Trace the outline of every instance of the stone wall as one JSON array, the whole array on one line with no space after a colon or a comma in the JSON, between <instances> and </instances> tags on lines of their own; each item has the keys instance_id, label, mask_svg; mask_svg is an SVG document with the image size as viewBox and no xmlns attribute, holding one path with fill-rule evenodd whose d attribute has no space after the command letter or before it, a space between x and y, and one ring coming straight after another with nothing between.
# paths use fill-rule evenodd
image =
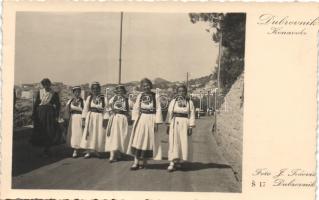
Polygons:
<instances>
[{"instance_id":1,"label":"stone wall","mask_svg":"<svg viewBox=\"0 0 319 200\"><path fill-rule=\"evenodd\" d=\"M244 98L243 94L244 88L244 74L241 74L231 88L227 94L225 98L224 102L220 108L220 112L217 116L217 131L214 135L216 139L218 145L225 158L232 167L237 178L241 181L242 177L242 164L243 126L243 106Z\"/></svg>"}]
</instances>

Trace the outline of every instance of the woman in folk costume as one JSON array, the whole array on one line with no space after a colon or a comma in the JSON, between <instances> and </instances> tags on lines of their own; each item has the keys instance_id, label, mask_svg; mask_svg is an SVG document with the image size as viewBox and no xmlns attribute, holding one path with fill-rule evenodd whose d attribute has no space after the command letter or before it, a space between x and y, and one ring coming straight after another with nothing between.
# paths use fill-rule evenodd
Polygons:
<instances>
[{"instance_id":1,"label":"woman in folk costume","mask_svg":"<svg viewBox=\"0 0 319 200\"><path fill-rule=\"evenodd\" d=\"M151 93L152 86L152 82L148 79L144 78L141 82L141 87L144 91L140 94L139 94L133 107L132 116L132 120L134 120L133 128L129 143L128 150L128 154L134 155L134 162L132 166L131 165L131 170L135 170L144 168L146 164L146 160L152 158L159 161L162 157L162 152L160 142L160 137L157 132L159 123L162 123L162 115L161 108L158 95L152 92Z\"/></svg>"},{"instance_id":2,"label":"woman in folk costume","mask_svg":"<svg viewBox=\"0 0 319 200\"><path fill-rule=\"evenodd\" d=\"M31 139L31 143L36 146L40 146L44 147L44 154L48 156L51 154L50 147L55 144L58 137L58 120L60 108L60 103L58 94L52 90L51 85L51 81L46 78L41 81L41 84L43 87L37 94L34 104L32 118L34 122L34 132Z\"/></svg>"},{"instance_id":3,"label":"woman in folk costume","mask_svg":"<svg viewBox=\"0 0 319 200\"><path fill-rule=\"evenodd\" d=\"M129 106L128 99L125 95L127 91L123 85L118 85L115 89L116 95L110 99L109 103L111 108L111 114L106 131L107 133L106 143L105 148L107 152L110 152L110 157L109 159L111 163L117 161L119 156L119 152L125 153L127 145L128 125L128 118Z\"/></svg>"},{"instance_id":4,"label":"woman in folk costume","mask_svg":"<svg viewBox=\"0 0 319 200\"><path fill-rule=\"evenodd\" d=\"M72 157L74 158L78 157L78 149L80 149L80 144L83 132L82 125L82 113L84 106L84 102L83 100L80 96L81 92L81 88L80 86L76 86L72 88L72 90L74 97L67 102L67 111L69 112L70 116L68 130L67 139L67 143L70 147L74 149Z\"/></svg>"},{"instance_id":5,"label":"woman in folk costume","mask_svg":"<svg viewBox=\"0 0 319 200\"><path fill-rule=\"evenodd\" d=\"M105 146L106 132L105 130L107 126L109 115L107 108L108 104L107 99L104 95L101 95L101 87L98 82L94 82L91 86L91 90L92 94L88 96L85 102L84 107L82 114L82 125L84 128L83 134L80 145L81 148L88 150L84 157L85 158L90 158L92 152L96 152L99 157L99 152L105 152Z\"/></svg>"},{"instance_id":6,"label":"woman in folk costume","mask_svg":"<svg viewBox=\"0 0 319 200\"><path fill-rule=\"evenodd\" d=\"M173 171L177 168L181 167L180 161L183 160L187 161L191 159L191 140L192 130L195 126L195 111L193 103L187 96L187 88L185 85L177 86L177 96L170 102L168 110L167 119L167 125L168 123L167 132L169 135L169 143L168 158L170 162L168 169L169 173Z\"/></svg>"}]
</instances>

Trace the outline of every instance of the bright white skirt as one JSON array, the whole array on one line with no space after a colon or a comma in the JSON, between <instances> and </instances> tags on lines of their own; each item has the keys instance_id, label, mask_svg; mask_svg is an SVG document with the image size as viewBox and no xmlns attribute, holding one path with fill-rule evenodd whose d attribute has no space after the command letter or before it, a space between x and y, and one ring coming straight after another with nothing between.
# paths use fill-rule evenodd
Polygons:
<instances>
[{"instance_id":1,"label":"bright white skirt","mask_svg":"<svg viewBox=\"0 0 319 200\"><path fill-rule=\"evenodd\" d=\"M127 153L135 156L139 158L140 159L145 159L152 158L155 160L161 160L162 158L162 150L161 146L159 133L155 133L154 131L155 125L155 114L141 114L140 118L134 122L133 128L128 147L128 149Z\"/></svg>"},{"instance_id":2,"label":"bright white skirt","mask_svg":"<svg viewBox=\"0 0 319 200\"><path fill-rule=\"evenodd\" d=\"M72 114L69 121L67 137L66 141L68 146L78 149L80 146L81 141L83 132L82 125L82 121L81 114Z\"/></svg>"},{"instance_id":3,"label":"bright white skirt","mask_svg":"<svg viewBox=\"0 0 319 200\"><path fill-rule=\"evenodd\" d=\"M113 151L117 150L121 152L126 153L128 142L128 123L127 116L126 116L122 114L117 114L112 117L114 119L110 119L108 126L106 130L110 130L110 136L106 136L106 138L105 151L110 152L108 151Z\"/></svg>"},{"instance_id":4,"label":"bright white skirt","mask_svg":"<svg viewBox=\"0 0 319 200\"><path fill-rule=\"evenodd\" d=\"M99 152L105 152L106 131L103 127L103 114L101 113L92 112L88 112L85 123L85 126L80 146L81 148L86 149L93 150Z\"/></svg>"},{"instance_id":5,"label":"bright white skirt","mask_svg":"<svg viewBox=\"0 0 319 200\"><path fill-rule=\"evenodd\" d=\"M191 160L192 158L192 137L187 135L188 125L188 118L174 117L176 118L173 118L170 126L169 135L169 144L168 157L169 161L171 161L175 159L186 160L184 161Z\"/></svg>"}]
</instances>

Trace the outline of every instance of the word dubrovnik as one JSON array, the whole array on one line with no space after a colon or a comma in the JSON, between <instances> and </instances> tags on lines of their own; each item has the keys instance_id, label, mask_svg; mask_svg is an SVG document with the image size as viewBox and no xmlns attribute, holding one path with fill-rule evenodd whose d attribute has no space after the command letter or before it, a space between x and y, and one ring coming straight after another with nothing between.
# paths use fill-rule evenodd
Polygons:
<instances>
[{"instance_id":1,"label":"word dubrovnik","mask_svg":"<svg viewBox=\"0 0 319 200\"><path fill-rule=\"evenodd\" d=\"M292 19L288 16L280 17L275 15L269 14L261 14L259 18L259 22L256 24L263 25L283 25L288 26L286 25L297 26L315 26L319 25L319 16L315 18L311 19L302 20Z\"/></svg>"},{"instance_id":2,"label":"word dubrovnik","mask_svg":"<svg viewBox=\"0 0 319 200\"><path fill-rule=\"evenodd\" d=\"M283 35L287 36L296 35L306 35L307 33L307 28L311 28L317 26L319 26L319 16L317 17L306 19L297 19L287 16L278 16L270 14L263 14L259 16L257 24L259 25L266 26L270 26L270 28L267 32L267 34L274 35Z\"/></svg>"},{"instance_id":3,"label":"word dubrovnik","mask_svg":"<svg viewBox=\"0 0 319 200\"><path fill-rule=\"evenodd\" d=\"M276 186L289 187L315 187L316 181L314 180L315 181L310 181L306 183L307 182L297 182L296 179L293 179L288 181L284 179L275 179L273 183L273 186L278 187Z\"/></svg>"}]
</instances>

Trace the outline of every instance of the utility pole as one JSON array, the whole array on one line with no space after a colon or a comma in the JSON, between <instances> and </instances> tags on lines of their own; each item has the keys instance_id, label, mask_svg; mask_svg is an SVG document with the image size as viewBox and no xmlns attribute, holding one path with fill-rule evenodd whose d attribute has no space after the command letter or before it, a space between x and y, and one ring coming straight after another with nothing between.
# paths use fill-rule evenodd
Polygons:
<instances>
[{"instance_id":1,"label":"utility pole","mask_svg":"<svg viewBox=\"0 0 319 200\"><path fill-rule=\"evenodd\" d=\"M219 98L220 84L220 69L222 53L222 31L220 31L220 33L219 48L218 65L217 83L217 88L215 90L215 106L214 111L215 109L214 118L214 127L213 129L215 134L217 131L217 108L219 105L218 96Z\"/></svg>"},{"instance_id":2,"label":"utility pole","mask_svg":"<svg viewBox=\"0 0 319 200\"><path fill-rule=\"evenodd\" d=\"M219 33L221 34L219 44L219 52L218 63L218 67L217 82L217 86L218 90L217 92L219 97L220 85L220 70L221 66L220 68L221 63L222 51L222 31Z\"/></svg>"},{"instance_id":3,"label":"utility pole","mask_svg":"<svg viewBox=\"0 0 319 200\"><path fill-rule=\"evenodd\" d=\"M186 78L186 82L187 92L189 88L189 82L188 84L189 80L189 73L187 71Z\"/></svg>"},{"instance_id":4,"label":"utility pole","mask_svg":"<svg viewBox=\"0 0 319 200\"><path fill-rule=\"evenodd\" d=\"M121 84L121 72L122 56L122 32L123 16L123 12L121 12L120 28L120 41L119 56L119 74L118 83Z\"/></svg>"},{"instance_id":5,"label":"utility pole","mask_svg":"<svg viewBox=\"0 0 319 200\"><path fill-rule=\"evenodd\" d=\"M208 89L207 96L207 111L210 107L210 93Z\"/></svg>"},{"instance_id":6,"label":"utility pole","mask_svg":"<svg viewBox=\"0 0 319 200\"><path fill-rule=\"evenodd\" d=\"M202 110L202 94L200 90L200 110Z\"/></svg>"}]
</instances>

